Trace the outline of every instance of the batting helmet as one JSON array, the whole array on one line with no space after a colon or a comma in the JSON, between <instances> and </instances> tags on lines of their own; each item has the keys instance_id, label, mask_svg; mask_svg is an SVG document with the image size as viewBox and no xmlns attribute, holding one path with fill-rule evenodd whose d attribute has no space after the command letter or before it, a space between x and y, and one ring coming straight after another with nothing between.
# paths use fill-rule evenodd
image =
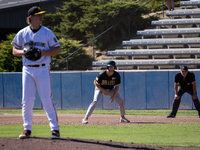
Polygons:
<instances>
[{"instance_id":1,"label":"batting helmet","mask_svg":"<svg viewBox=\"0 0 200 150\"><path fill-rule=\"evenodd\" d=\"M116 68L116 64L115 61L110 60L110 61L107 62L107 70L109 66L114 66L114 68Z\"/></svg>"}]
</instances>

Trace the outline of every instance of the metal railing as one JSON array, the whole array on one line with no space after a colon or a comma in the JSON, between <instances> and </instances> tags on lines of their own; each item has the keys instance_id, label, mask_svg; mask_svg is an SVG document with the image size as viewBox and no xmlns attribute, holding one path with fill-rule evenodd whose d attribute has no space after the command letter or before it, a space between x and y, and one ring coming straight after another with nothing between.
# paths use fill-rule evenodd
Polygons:
<instances>
[{"instance_id":1,"label":"metal railing","mask_svg":"<svg viewBox=\"0 0 200 150\"><path fill-rule=\"evenodd\" d=\"M75 54L76 53L84 47L91 43L92 41L93 45L93 61L94 59L94 40L95 40L99 37L113 28L123 21L128 18L128 30L129 40L130 38L130 16L131 16L136 12L146 5L153 0L150 0L144 4L137 9L126 17L124 18L120 21L103 32L90 41L84 45L82 46L78 49L72 53L68 56L64 58L64 59L59 62L54 63L53 66L56 67L56 66L59 67L59 64L66 60L66 70L68 70L68 58Z\"/></svg>"}]
</instances>

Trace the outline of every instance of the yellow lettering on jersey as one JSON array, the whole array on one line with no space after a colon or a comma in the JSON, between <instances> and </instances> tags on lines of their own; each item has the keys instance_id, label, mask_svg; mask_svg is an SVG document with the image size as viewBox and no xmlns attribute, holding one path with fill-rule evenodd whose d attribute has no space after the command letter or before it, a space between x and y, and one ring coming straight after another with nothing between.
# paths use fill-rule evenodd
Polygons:
<instances>
[{"instance_id":1,"label":"yellow lettering on jersey","mask_svg":"<svg viewBox=\"0 0 200 150\"><path fill-rule=\"evenodd\" d=\"M115 80L111 80L109 84L110 85L115 85Z\"/></svg>"},{"instance_id":2,"label":"yellow lettering on jersey","mask_svg":"<svg viewBox=\"0 0 200 150\"><path fill-rule=\"evenodd\" d=\"M102 85L107 85L107 80L102 80L101 86Z\"/></svg>"},{"instance_id":3,"label":"yellow lettering on jersey","mask_svg":"<svg viewBox=\"0 0 200 150\"><path fill-rule=\"evenodd\" d=\"M101 86L102 85L115 85L115 80L108 81L106 80L102 80Z\"/></svg>"}]
</instances>

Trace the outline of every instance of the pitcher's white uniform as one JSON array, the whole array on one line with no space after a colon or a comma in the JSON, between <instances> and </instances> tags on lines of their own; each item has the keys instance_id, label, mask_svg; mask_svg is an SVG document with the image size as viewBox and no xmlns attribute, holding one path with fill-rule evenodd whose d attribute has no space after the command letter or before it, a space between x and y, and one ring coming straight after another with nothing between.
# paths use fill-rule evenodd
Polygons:
<instances>
[{"instance_id":1,"label":"pitcher's white uniform","mask_svg":"<svg viewBox=\"0 0 200 150\"><path fill-rule=\"evenodd\" d=\"M22 80L22 114L24 122L23 127L24 125L24 130L31 130L32 128L32 122L33 114L32 109L34 105L34 101L35 97L36 89L37 88L39 95L48 118L50 122L50 126L51 130L59 130L57 114L52 99L51 89L50 72L50 67L49 63L51 62L51 56L44 56L39 59L40 60L35 61L29 60L22 56L23 63ZM31 29L29 25L18 32L13 40L11 44L15 47L19 49L23 49L25 45L29 43L31 45L43 51L51 49L51 48L60 46L60 45L56 37L53 32L49 29L43 26L36 32L34 33Z\"/></svg>"}]
</instances>

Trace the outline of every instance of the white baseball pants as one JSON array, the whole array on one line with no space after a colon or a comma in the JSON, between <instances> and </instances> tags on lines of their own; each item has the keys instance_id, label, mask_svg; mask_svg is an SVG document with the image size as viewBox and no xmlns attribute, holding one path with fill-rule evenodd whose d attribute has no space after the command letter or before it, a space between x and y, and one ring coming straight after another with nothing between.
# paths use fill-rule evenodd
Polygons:
<instances>
[{"instance_id":1,"label":"white baseball pants","mask_svg":"<svg viewBox=\"0 0 200 150\"><path fill-rule=\"evenodd\" d=\"M22 83L22 114L24 122L23 127L24 125L24 130L31 130L32 128L33 111L32 110L34 106L34 102L36 90L37 87L37 89L44 108L46 112L49 122L50 120L50 125L51 131L54 130L59 130L57 113L52 100L51 86L49 65L45 65L47 66L33 67L23 66Z\"/></svg>"},{"instance_id":2,"label":"white baseball pants","mask_svg":"<svg viewBox=\"0 0 200 150\"><path fill-rule=\"evenodd\" d=\"M95 86L94 97L93 101L90 105L88 109L85 117L89 117L97 106L101 100L102 96L103 96L103 92L101 91ZM121 116L124 116L126 114L125 111L125 106L124 101L122 97L119 92L118 92L115 98L115 100L118 104L120 107L120 112ZM110 98L114 93L114 88L110 90L109 91L108 89L109 93Z\"/></svg>"}]
</instances>

